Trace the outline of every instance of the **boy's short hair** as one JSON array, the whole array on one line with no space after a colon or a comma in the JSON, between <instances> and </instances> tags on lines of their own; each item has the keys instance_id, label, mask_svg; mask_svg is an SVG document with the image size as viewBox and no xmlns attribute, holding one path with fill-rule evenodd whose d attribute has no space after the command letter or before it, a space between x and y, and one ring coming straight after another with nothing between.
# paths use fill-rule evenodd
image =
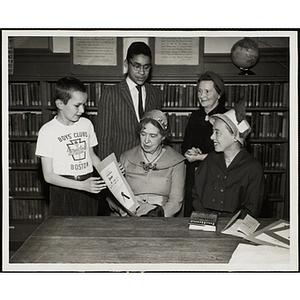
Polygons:
<instances>
[{"instance_id":1,"label":"boy's short hair","mask_svg":"<svg viewBox=\"0 0 300 300\"><path fill-rule=\"evenodd\" d=\"M55 86L55 91L54 100L55 102L58 98L59 99L65 104L67 104L69 100L72 96L71 93L77 91L84 93L88 92L87 91L85 86L79 79L72 77L67 76L62 78L58 80Z\"/></svg>"},{"instance_id":2,"label":"boy's short hair","mask_svg":"<svg viewBox=\"0 0 300 300\"><path fill-rule=\"evenodd\" d=\"M137 55L142 54L149 57L151 62L152 58L152 55L151 50L147 44L143 42L133 42L129 47L127 51L126 61L127 60L128 61L133 58L133 56Z\"/></svg>"}]
</instances>

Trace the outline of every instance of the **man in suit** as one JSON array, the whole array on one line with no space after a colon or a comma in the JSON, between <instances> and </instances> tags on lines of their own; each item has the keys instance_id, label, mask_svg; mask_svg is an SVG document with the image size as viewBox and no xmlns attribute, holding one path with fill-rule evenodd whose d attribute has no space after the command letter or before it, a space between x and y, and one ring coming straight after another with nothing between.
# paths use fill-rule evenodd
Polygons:
<instances>
[{"instance_id":1,"label":"man in suit","mask_svg":"<svg viewBox=\"0 0 300 300\"><path fill-rule=\"evenodd\" d=\"M150 74L152 55L149 46L142 42L133 42L128 49L125 64L127 71L127 77L119 83L105 89L98 104L98 112L96 128L97 137L99 142L98 149L98 155L101 160L113 152L115 153L117 160L119 160L121 154L139 144L139 138L136 132L136 128L144 112L156 109L160 109L162 105L158 89L146 82Z\"/></svg>"}]
</instances>

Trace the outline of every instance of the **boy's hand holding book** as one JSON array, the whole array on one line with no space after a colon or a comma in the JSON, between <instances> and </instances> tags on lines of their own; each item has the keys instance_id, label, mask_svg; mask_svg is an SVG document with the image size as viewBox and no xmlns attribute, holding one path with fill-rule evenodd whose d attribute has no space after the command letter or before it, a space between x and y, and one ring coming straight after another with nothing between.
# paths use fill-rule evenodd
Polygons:
<instances>
[{"instance_id":1,"label":"boy's hand holding book","mask_svg":"<svg viewBox=\"0 0 300 300\"><path fill-rule=\"evenodd\" d=\"M102 190L106 188L107 188L107 186L103 179L100 177L91 177L82 182L83 188L81 189L87 191L91 193L97 194Z\"/></svg>"}]
</instances>

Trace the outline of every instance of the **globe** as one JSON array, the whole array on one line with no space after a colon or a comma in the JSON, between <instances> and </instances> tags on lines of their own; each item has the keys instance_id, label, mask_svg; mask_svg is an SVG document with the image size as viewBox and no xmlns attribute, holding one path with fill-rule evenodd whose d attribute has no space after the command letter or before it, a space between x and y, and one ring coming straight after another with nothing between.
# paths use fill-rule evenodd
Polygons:
<instances>
[{"instance_id":1,"label":"globe","mask_svg":"<svg viewBox=\"0 0 300 300\"><path fill-rule=\"evenodd\" d=\"M240 69L242 71L238 74L241 75L253 75L256 74L252 71L250 69L254 67L257 63L259 59L259 49L257 45L254 41L249 38L245 38L241 40L240 40L233 45L231 49L231 59L234 65Z\"/></svg>"}]
</instances>

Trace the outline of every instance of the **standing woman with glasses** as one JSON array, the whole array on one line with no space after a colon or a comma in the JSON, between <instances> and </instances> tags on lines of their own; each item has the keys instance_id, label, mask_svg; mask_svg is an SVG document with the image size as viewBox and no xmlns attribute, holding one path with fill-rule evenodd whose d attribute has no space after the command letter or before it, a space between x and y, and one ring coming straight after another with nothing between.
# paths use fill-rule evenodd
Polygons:
<instances>
[{"instance_id":1,"label":"standing woman with glasses","mask_svg":"<svg viewBox=\"0 0 300 300\"><path fill-rule=\"evenodd\" d=\"M155 87L146 82L149 77L151 70L152 53L148 45L142 42L134 42L129 46L124 64L127 70L126 78L119 83L115 85L110 86L103 91L101 98L98 104L98 110L97 121L95 125L96 134L99 141L98 150L97 154L101 160L113 152L115 153L117 160L119 160L121 154L127 150L139 145L139 138L136 132L136 128L143 114L148 111L161 108L162 102L159 95L159 90ZM99 214L108 214L108 207L103 207L104 213L99 208ZM106 199L112 195L106 190L107 195L103 195ZM100 202L105 206L106 201Z\"/></svg>"},{"instance_id":2,"label":"standing woman with glasses","mask_svg":"<svg viewBox=\"0 0 300 300\"><path fill-rule=\"evenodd\" d=\"M211 71L208 71L199 77L197 88L198 88L198 97L200 105L200 109L192 113L186 128L184 139L182 146L182 152L187 159L186 182L185 193L184 216L189 217L193 209L192 204L192 189L195 182L195 170L199 167L200 163L204 160L208 153L214 150L213 143L210 137L212 133L212 126L209 120L210 116L217 113L224 113L228 110L223 105L221 100L225 90L223 79L217 74Z\"/></svg>"}]
</instances>

